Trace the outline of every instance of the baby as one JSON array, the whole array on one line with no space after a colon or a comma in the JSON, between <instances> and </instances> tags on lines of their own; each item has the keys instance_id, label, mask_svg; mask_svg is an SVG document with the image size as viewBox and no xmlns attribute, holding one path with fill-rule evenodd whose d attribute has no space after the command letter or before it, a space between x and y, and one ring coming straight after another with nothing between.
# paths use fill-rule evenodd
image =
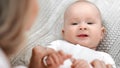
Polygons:
<instances>
[{"instance_id":1,"label":"baby","mask_svg":"<svg viewBox=\"0 0 120 68\"><path fill-rule=\"evenodd\" d=\"M65 60L63 65L62 65L58 68L89 68L87 67L92 68L92 66L90 65L85 67L84 64L81 63L81 59L87 60L88 64L92 62L93 60L98 59L105 62L105 64L111 64L113 68L116 68L115 63L112 58L109 54L103 52L95 51L99 44L102 39L103 39L104 35L105 29L102 23L102 20L100 12L98 8L93 4L87 1L77 1L69 6L65 12L64 19L64 26L62 31L63 39L65 40L61 40L53 41L48 47L53 49L57 51L61 50L65 53L67 54L71 54L74 59L75 59L73 63L73 58L72 60L70 59ZM50 56L49 54L49 56L44 58L43 61L46 66L47 66L47 64L46 60L50 62L51 59L49 58ZM57 57L58 59L60 58L58 57ZM54 60L53 58L52 60Z\"/></svg>"}]
</instances>

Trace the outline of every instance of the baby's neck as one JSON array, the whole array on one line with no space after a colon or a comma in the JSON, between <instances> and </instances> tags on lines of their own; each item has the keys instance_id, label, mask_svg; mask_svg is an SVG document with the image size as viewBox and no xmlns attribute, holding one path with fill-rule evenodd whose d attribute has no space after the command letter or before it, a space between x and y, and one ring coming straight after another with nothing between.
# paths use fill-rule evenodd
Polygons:
<instances>
[{"instance_id":1,"label":"baby's neck","mask_svg":"<svg viewBox=\"0 0 120 68\"><path fill-rule=\"evenodd\" d=\"M94 47L96 48L89 48L95 50L98 48Z\"/></svg>"}]
</instances>

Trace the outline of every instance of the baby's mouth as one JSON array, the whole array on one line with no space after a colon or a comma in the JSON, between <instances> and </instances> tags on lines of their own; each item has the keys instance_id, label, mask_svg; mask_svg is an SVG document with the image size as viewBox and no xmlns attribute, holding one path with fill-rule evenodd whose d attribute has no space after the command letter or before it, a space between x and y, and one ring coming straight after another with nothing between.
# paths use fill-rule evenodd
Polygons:
<instances>
[{"instance_id":1,"label":"baby's mouth","mask_svg":"<svg viewBox=\"0 0 120 68\"><path fill-rule=\"evenodd\" d=\"M77 37L88 37L88 35L86 34L81 34L77 35Z\"/></svg>"}]
</instances>

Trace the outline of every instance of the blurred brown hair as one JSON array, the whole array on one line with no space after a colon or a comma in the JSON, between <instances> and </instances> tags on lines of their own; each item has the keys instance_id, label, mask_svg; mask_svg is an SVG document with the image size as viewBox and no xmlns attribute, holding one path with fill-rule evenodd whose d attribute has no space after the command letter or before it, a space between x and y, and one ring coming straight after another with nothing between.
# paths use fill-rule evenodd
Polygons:
<instances>
[{"instance_id":1,"label":"blurred brown hair","mask_svg":"<svg viewBox=\"0 0 120 68\"><path fill-rule=\"evenodd\" d=\"M30 5L29 1L31 0L0 0L0 48L2 48L5 52L11 50L14 46L14 49L17 45L18 47L24 39L24 33L23 33L25 30L25 26L27 14L27 12L29 9L29 3Z\"/></svg>"}]
</instances>

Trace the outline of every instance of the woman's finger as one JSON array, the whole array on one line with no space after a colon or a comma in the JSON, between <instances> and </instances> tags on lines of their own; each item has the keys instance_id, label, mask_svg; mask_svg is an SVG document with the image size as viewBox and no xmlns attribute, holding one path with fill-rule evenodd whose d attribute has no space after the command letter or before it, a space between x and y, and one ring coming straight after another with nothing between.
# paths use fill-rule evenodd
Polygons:
<instances>
[{"instance_id":1,"label":"woman's finger","mask_svg":"<svg viewBox=\"0 0 120 68\"><path fill-rule=\"evenodd\" d=\"M67 54L66 54L61 50L57 52L61 55L60 56L64 57L63 58L63 60L65 60L72 57L71 55Z\"/></svg>"},{"instance_id":2,"label":"woman's finger","mask_svg":"<svg viewBox=\"0 0 120 68\"><path fill-rule=\"evenodd\" d=\"M100 67L104 68L108 68L107 67L104 61L100 61L102 66Z\"/></svg>"},{"instance_id":3,"label":"woman's finger","mask_svg":"<svg viewBox=\"0 0 120 68\"><path fill-rule=\"evenodd\" d=\"M44 66L42 62L42 57L43 59L44 55L41 51L41 49L45 50L40 46L37 46L33 48L32 51L32 56L30 61L29 68L44 68Z\"/></svg>"},{"instance_id":4,"label":"woman's finger","mask_svg":"<svg viewBox=\"0 0 120 68\"><path fill-rule=\"evenodd\" d=\"M106 64L107 68L113 68L111 64L107 64L107 66Z\"/></svg>"},{"instance_id":5,"label":"woman's finger","mask_svg":"<svg viewBox=\"0 0 120 68\"><path fill-rule=\"evenodd\" d=\"M95 68L103 68L101 61L96 59L97 60L95 60L92 62L91 63L92 67Z\"/></svg>"}]
</instances>

